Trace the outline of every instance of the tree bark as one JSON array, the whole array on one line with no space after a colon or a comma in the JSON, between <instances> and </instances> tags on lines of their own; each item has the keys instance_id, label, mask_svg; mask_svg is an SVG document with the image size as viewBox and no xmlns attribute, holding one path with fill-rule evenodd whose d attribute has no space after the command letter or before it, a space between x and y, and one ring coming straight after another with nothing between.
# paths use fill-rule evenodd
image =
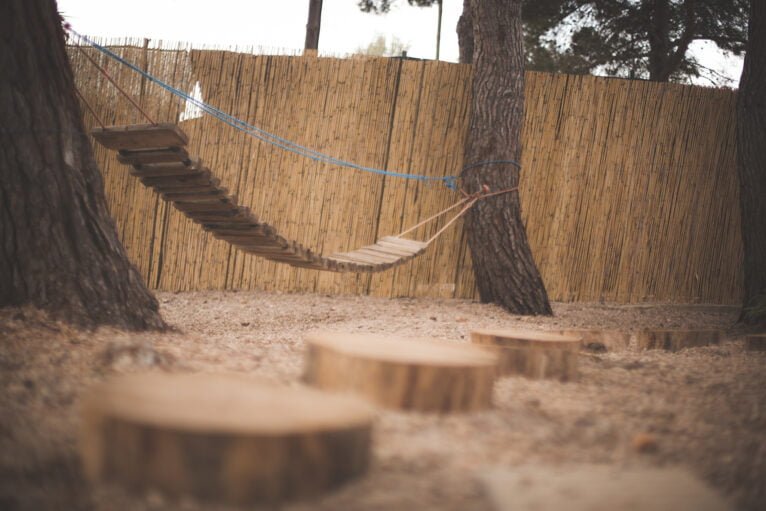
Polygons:
<instances>
[{"instance_id":1,"label":"tree bark","mask_svg":"<svg viewBox=\"0 0 766 511\"><path fill-rule=\"evenodd\" d=\"M309 50L317 50L321 25L322 6L323 0L309 0L309 8L308 21L306 27L306 36L304 49Z\"/></svg>"},{"instance_id":2,"label":"tree bark","mask_svg":"<svg viewBox=\"0 0 766 511\"><path fill-rule=\"evenodd\" d=\"M64 42L64 36L54 0L8 0L0 4L0 61L3 71L0 79L0 214L0 306L32 305L50 311L54 316L80 326L112 325L129 329L162 328L164 324L159 314L157 301L145 287L137 270L131 265L117 236L115 225L108 212L101 178L83 125Z\"/></svg>"},{"instance_id":3,"label":"tree bark","mask_svg":"<svg viewBox=\"0 0 766 511\"><path fill-rule=\"evenodd\" d=\"M435 60L440 61L440 53L441 31L442 26L443 6L443 0L436 0L438 9L438 17L436 43L436 55Z\"/></svg>"},{"instance_id":4,"label":"tree bark","mask_svg":"<svg viewBox=\"0 0 766 511\"><path fill-rule=\"evenodd\" d=\"M471 0L464 0L462 13L458 21L456 31L458 36L459 48L459 63L472 63L473 49L474 44L473 35L473 23L471 13Z\"/></svg>"},{"instance_id":5,"label":"tree bark","mask_svg":"<svg viewBox=\"0 0 766 511\"><path fill-rule=\"evenodd\" d=\"M481 163L513 160L520 161L521 151L520 134L523 120L524 98L524 58L521 22L521 0L473 0L471 7L474 33L472 110L464 155L463 185L468 193L478 192L485 184L494 192L518 186L520 169L509 163ZM466 226L478 288L482 302L494 302L516 314L552 314L546 291L530 250L521 216L519 196L516 191L482 199L467 213Z\"/></svg>"},{"instance_id":6,"label":"tree bark","mask_svg":"<svg viewBox=\"0 0 766 511\"><path fill-rule=\"evenodd\" d=\"M766 3L762 1L752 1L748 40L737 100L737 163L740 185L741 223L744 246L745 296L741 321L749 323L766 323L766 199L766 122Z\"/></svg>"},{"instance_id":7,"label":"tree bark","mask_svg":"<svg viewBox=\"0 0 766 511\"><path fill-rule=\"evenodd\" d=\"M683 6L685 15L683 32L676 42L671 42L671 16L669 0L653 0L648 3L650 26L648 33L648 39L650 48L648 59L649 81L668 82L673 73L678 70L688 50L689 46L694 39L695 29L695 14L694 10L695 0L685 0Z\"/></svg>"}]
</instances>

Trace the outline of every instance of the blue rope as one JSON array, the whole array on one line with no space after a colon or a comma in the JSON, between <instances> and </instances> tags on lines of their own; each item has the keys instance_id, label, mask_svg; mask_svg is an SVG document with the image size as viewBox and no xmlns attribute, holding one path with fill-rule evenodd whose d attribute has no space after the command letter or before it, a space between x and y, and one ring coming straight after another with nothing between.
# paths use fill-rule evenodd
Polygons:
<instances>
[{"instance_id":1,"label":"blue rope","mask_svg":"<svg viewBox=\"0 0 766 511\"><path fill-rule=\"evenodd\" d=\"M457 189L456 181L458 176L430 176L387 170L364 166L336 158L293 142L254 126L193 97L185 92L170 85L140 68L103 46L80 34L69 26L68 30L102 53L131 69L150 81L174 95L181 98L228 125L246 133L257 139L285 150L319 162L326 163L381 175L411 179L425 182L432 181L441 181L449 188L453 190Z\"/></svg>"}]
</instances>

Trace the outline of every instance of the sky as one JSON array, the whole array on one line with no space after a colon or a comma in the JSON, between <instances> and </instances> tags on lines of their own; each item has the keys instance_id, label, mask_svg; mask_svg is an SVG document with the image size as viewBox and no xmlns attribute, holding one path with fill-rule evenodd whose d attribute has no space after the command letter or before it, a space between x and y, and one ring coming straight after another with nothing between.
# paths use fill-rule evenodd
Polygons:
<instances>
[{"instance_id":1,"label":"sky","mask_svg":"<svg viewBox=\"0 0 766 511\"><path fill-rule=\"evenodd\" d=\"M201 46L255 48L273 52L301 53L303 47L309 0L58 0L59 10L78 32L88 35L108 38L133 37L188 43ZM390 41L394 38L407 46L408 56L433 60L436 54L437 9L412 7L404 0L395 1L390 13L383 15L362 13L357 6L357 0L324 0L319 45L319 54L339 56L360 52L381 35ZM458 58L458 44L455 28L462 9L463 0L444 0L440 60L456 62ZM714 44L695 43L693 49L706 66L731 79L729 86L736 86L741 72L741 58L728 57L716 49ZM697 82L702 85L711 85L710 81L704 79Z\"/></svg>"}]
</instances>

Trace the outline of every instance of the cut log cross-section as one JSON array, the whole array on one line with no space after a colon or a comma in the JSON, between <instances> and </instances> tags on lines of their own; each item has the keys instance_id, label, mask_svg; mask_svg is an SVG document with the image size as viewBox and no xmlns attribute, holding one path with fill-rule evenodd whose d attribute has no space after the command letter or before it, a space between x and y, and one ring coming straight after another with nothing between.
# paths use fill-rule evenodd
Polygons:
<instances>
[{"instance_id":1,"label":"cut log cross-section","mask_svg":"<svg viewBox=\"0 0 766 511\"><path fill-rule=\"evenodd\" d=\"M316 495L364 473L369 464L373 413L368 404L347 396L335 396L307 388L282 387L239 375L169 374L151 373L119 377L94 389L85 400L83 409L82 454L86 475L92 480L113 480L134 489L158 488L172 495L190 494L201 498L240 504L273 503Z\"/></svg>"},{"instance_id":2,"label":"cut log cross-section","mask_svg":"<svg viewBox=\"0 0 766 511\"><path fill-rule=\"evenodd\" d=\"M471 339L474 344L482 346L495 352L499 357L499 372L504 375L519 375L531 378L550 378L565 381L575 380L577 376L578 353L581 342L579 337L561 335L556 333L521 330L481 330L471 332Z\"/></svg>"},{"instance_id":3,"label":"cut log cross-section","mask_svg":"<svg viewBox=\"0 0 766 511\"><path fill-rule=\"evenodd\" d=\"M105 147L119 151L118 159L121 163L132 166L131 174L140 179L144 185L152 188L166 201L218 239L225 241L248 253L301 268L341 272L379 272L404 263L423 253L428 243L393 236L385 237L375 243L352 251L322 256L295 242L285 239L272 227L262 222L246 208L239 205L202 161L191 156L184 148L189 141L186 135L176 124L164 123L106 127L93 129L92 136ZM232 233L232 228L242 230Z\"/></svg>"},{"instance_id":4,"label":"cut log cross-section","mask_svg":"<svg viewBox=\"0 0 766 511\"><path fill-rule=\"evenodd\" d=\"M495 356L473 346L462 343L429 339L406 339L381 335L328 332L311 334L307 338L307 351L304 378L308 384L329 391L353 392L383 407L426 412L461 412L491 408L493 383L495 377L497 360Z\"/></svg>"},{"instance_id":5,"label":"cut log cross-section","mask_svg":"<svg viewBox=\"0 0 766 511\"><path fill-rule=\"evenodd\" d=\"M591 351L616 351L628 349L632 337L632 333L628 331L604 329L586 328L570 328L557 331L563 335L581 338L581 348Z\"/></svg>"},{"instance_id":6,"label":"cut log cross-section","mask_svg":"<svg viewBox=\"0 0 766 511\"><path fill-rule=\"evenodd\" d=\"M647 329L637 333L637 344L638 348L643 350L652 349L662 349L670 351L678 351L682 349L698 347L720 343L721 333L717 330L697 330L675 329Z\"/></svg>"}]
</instances>

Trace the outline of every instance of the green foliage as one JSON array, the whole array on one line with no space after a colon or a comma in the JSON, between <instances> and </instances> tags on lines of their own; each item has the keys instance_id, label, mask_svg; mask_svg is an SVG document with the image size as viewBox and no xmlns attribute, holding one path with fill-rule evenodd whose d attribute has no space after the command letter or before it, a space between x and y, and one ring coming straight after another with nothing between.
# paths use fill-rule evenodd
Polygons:
<instances>
[{"instance_id":1,"label":"green foliage","mask_svg":"<svg viewBox=\"0 0 766 511\"><path fill-rule=\"evenodd\" d=\"M697 40L713 41L719 48L739 55L744 51L746 42L749 0L524 0L523 9L526 53L529 69L573 73L589 73L598 69L607 75L650 79L661 81L682 81L690 77L698 77L703 68L688 51L690 43Z\"/></svg>"},{"instance_id":2,"label":"green foliage","mask_svg":"<svg viewBox=\"0 0 766 511\"><path fill-rule=\"evenodd\" d=\"M378 34L375 39L365 47L359 47L356 52L357 53L375 56L399 56L405 51L409 49L409 45L394 36L389 41L383 34Z\"/></svg>"},{"instance_id":3,"label":"green foliage","mask_svg":"<svg viewBox=\"0 0 766 511\"><path fill-rule=\"evenodd\" d=\"M687 81L692 77L699 77L706 68L689 53L689 45L695 41L711 41L719 48L740 56L745 49L750 0L523 0L522 12L525 36L525 50L528 69L579 74L599 72L607 75L663 81ZM359 0L358 4L361 10L378 14L388 12L395 0ZM410 5L428 7L441 0L407 0Z\"/></svg>"},{"instance_id":4,"label":"green foliage","mask_svg":"<svg viewBox=\"0 0 766 511\"><path fill-rule=\"evenodd\" d=\"M387 13L390 9L392 3L397 0L359 0L358 5L363 12L371 12L377 14ZM441 0L407 0L410 6L429 7L434 4L441 2Z\"/></svg>"}]
</instances>

